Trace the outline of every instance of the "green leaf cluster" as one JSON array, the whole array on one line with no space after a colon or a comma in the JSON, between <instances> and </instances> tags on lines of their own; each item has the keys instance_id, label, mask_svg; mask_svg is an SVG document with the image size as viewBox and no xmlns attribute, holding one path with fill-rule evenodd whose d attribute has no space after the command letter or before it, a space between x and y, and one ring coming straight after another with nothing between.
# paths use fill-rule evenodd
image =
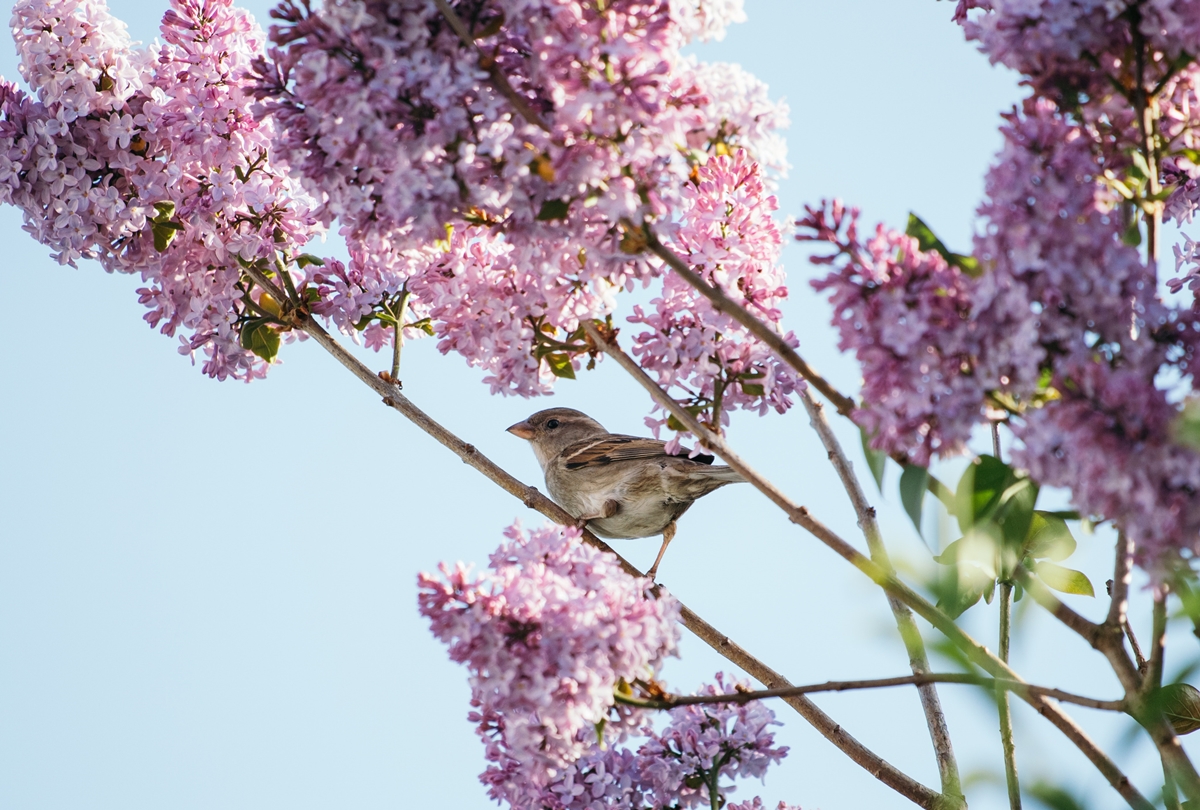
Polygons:
<instances>
[{"instance_id":1,"label":"green leaf cluster","mask_svg":"<svg viewBox=\"0 0 1200 810\"><path fill-rule=\"evenodd\" d=\"M1018 565L1024 567L1049 587L1060 592L1094 596L1094 589L1084 573L1058 565L1075 551L1076 542L1061 514L1035 509L1039 488L1033 480L990 455L983 455L975 459L964 473L956 488L952 512L962 534L934 559L947 568L936 586L939 593L938 606L956 617L982 599L991 603L998 582L1013 582Z\"/></svg>"}]
</instances>

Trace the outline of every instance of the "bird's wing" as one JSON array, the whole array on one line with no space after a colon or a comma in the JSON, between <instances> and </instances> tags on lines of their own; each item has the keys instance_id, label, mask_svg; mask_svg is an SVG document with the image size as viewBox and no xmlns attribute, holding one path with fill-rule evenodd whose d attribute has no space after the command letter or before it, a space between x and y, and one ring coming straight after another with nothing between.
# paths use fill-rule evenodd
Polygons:
<instances>
[{"instance_id":1,"label":"bird's wing","mask_svg":"<svg viewBox=\"0 0 1200 810\"><path fill-rule=\"evenodd\" d=\"M668 457L664 449L666 443L654 439L620 435L609 435L599 438L586 440L570 445L561 452L559 459L566 469L575 470L605 465L622 461ZM712 464L715 459L710 455L701 454L690 459L703 464ZM673 455L686 458L688 453L681 452Z\"/></svg>"}]
</instances>

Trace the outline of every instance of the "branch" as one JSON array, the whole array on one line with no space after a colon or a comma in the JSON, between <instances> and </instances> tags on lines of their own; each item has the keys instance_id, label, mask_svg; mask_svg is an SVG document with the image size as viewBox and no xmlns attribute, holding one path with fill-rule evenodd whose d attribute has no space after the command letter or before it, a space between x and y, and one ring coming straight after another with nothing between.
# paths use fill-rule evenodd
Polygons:
<instances>
[{"instance_id":1,"label":"branch","mask_svg":"<svg viewBox=\"0 0 1200 810\"><path fill-rule=\"evenodd\" d=\"M562 525L575 525L575 519L534 487L525 485L421 411L401 393L399 387L383 380L351 354L333 337L312 319L307 317L299 326L364 383L382 397L384 403L401 414L502 488L531 508ZM940 795L900 771L864 746L809 700L797 694L786 701L827 739L882 782L923 808L939 808ZM787 680L702 619L687 607L681 605L681 619L685 627L731 662L768 687L791 685ZM596 536L585 530L582 539L593 546L614 555L627 573L640 578L643 574Z\"/></svg>"},{"instance_id":2,"label":"branch","mask_svg":"<svg viewBox=\"0 0 1200 810\"><path fill-rule=\"evenodd\" d=\"M1015 759L1015 744L1013 734L1011 709L1008 692L1006 691L997 695L1000 731L1005 771L1006 782L1011 810L1021 810L1021 801L1018 774ZM1001 583L999 629L999 655L1001 660L1007 663L1009 658L1011 631L1011 618L1013 586L1011 582L1005 581ZM1000 457L999 439L996 425L993 421L992 432L996 458Z\"/></svg>"},{"instance_id":3,"label":"branch","mask_svg":"<svg viewBox=\"0 0 1200 810\"><path fill-rule=\"evenodd\" d=\"M787 343L781 335L715 286L708 283L688 266L686 262L660 241L648 224L645 228L649 250L661 259L710 302L715 310L734 318L770 348L802 377L810 383L828 399L843 416L849 415L856 407L854 401L839 392L814 369Z\"/></svg>"},{"instance_id":4,"label":"branch","mask_svg":"<svg viewBox=\"0 0 1200 810\"><path fill-rule=\"evenodd\" d=\"M994 676L1020 681L1019 677L1003 662L963 631L945 614L893 575L889 574L812 516L806 508L794 503L774 485L750 468L727 444L722 437L710 430L665 392L625 353L602 336L591 321L584 319L583 326L596 347L616 360L652 397L695 435L702 445L714 451L732 468L785 512L791 521L802 527L924 618L967 654L970 659ZM1068 715L1041 695L1031 695L1022 698L1064 733L1089 759L1130 805L1138 810L1152 810L1153 805L1144 798L1115 764Z\"/></svg>"},{"instance_id":5,"label":"branch","mask_svg":"<svg viewBox=\"0 0 1200 810\"><path fill-rule=\"evenodd\" d=\"M484 53L463 21L445 0L434 0L435 5L466 47L477 54L479 67L487 71L492 85L513 106L517 113L529 123L534 125L546 132L550 132L550 128L530 106L528 100L520 95L511 85L506 76L500 69L495 60Z\"/></svg>"},{"instance_id":6,"label":"branch","mask_svg":"<svg viewBox=\"0 0 1200 810\"><path fill-rule=\"evenodd\" d=\"M1010 679L999 679L959 673L923 673L889 678L837 681L829 681L817 684L715 695L666 696L659 699L644 699L621 697L621 701L650 709L669 709L681 706L728 703L744 704L756 700L817 693L882 688L906 685L922 685L940 683L973 685L993 689L1037 695L1100 710L1123 712L1127 709L1125 700L1098 700L1052 688L1037 686Z\"/></svg>"},{"instance_id":7,"label":"branch","mask_svg":"<svg viewBox=\"0 0 1200 810\"><path fill-rule=\"evenodd\" d=\"M800 395L812 424L827 452L828 456L850 499L873 561L891 575L895 574L879 530L874 508L868 503L861 484L825 416L823 405L815 400L807 390L802 390ZM918 691L937 760L943 795L962 798L961 782L949 732L934 682L919 682ZM922 676L930 671L924 644L910 609L894 596L888 593L888 599L899 633L908 653L910 666L914 676Z\"/></svg>"}]
</instances>

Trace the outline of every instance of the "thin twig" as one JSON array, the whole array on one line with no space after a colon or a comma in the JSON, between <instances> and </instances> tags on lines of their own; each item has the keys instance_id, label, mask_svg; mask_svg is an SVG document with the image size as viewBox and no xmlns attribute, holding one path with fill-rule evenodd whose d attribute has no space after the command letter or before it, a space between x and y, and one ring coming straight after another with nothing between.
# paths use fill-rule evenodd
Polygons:
<instances>
[{"instance_id":1,"label":"thin twig","mask_svg":"<svg viewBox=\"0 0 1200 810\"><path fill-rule=\"evenodd\" d=\"M874 508L868 502L860 482L827 420L822 405L806 389L800 394L813 427L825 447L827 454L849 497L873 560L891 575L895 573L880 533ZM934 681L919 684L918 691L937 761L943 794L949 797L962 797L961 781L949 732ZM925 647L911 610L892 594L887 596L901 639L906 647L913 676L922 676L930 671Z\"/></svg>"},{"instance_id":2,"label":"thin twig","mask_svg":"<svg viewBox=\"0 0 1200 810\"><path fill-rule=\"evenodd\" d=\"M1011 709L1008 690L997 693L998 713L1008 795L1011 810L1021 810L1021 800L1018 774L1015 759L1015 743L1013 733ZM999 658L1007 664L1009 660L1011 629L1011 617L1013 586L1011 582L1005 581L1000 584L999 629ZM999 458L999 439L995 423L993 423L993 439L997 458Z\"/></svg>"},{"instance_id":3,"label":"thin twig","mask_svg":"<svg viewBox=\"0 0 1200 810\"><path fill-rule=\"evenodd\" d=\"M434 0L435 5L466 47L476 53L479 66L488 72L493 87L506 98L520 116L530 123L549 133L550 128L529 104L529 100L523 97L512 87L507 78L494 59L484 53L463 21L445 0Z\"/></svg>"},{"instance_id":4,"label":"thin twig","mask_svg":"<svg viewBox=\"0 0 1200 810\"><path fill-rule=\"evenodd\" d=\"M700 423L695 417L663 391L626 353L600 335L593 323L584 320L584 328L598 349L609 355L643 386L655 401L679 420L702 444L715 452L731 467L785 512L791 521L802 527L924 618L967 654L970 659L994 676L1020 681L1019 677L1003 662L963 631L949 617L894 576L890 575L823 524L813 518L806 508L794 503L775 486L754 471L716 434ZM1037 694L1021 697L1064 733L1097 768L1128 803L1138 810L1152 810L1153 805L1147 801L1119 768L1073 720L1055 704Z\"/></svg>"},{"instance_id":5,"label":"thin twig","mask_svg":"<svg viewBox=\"0 0 1200 810\"><path fill-rule=\"evenodd\" d=\"M488 459L473 446L463 441L420 410L400 392L399 388L383 380L351 354L332 336L311 319L306 319L300 327L363 382L382 397L385 404L397 411L502 488L532 508L561 525L574 525L575 519L534 487L525 485ZM896 768L863 745L807 698L799 695L787 699L788 703L823 736L883 783L923 808L939 808L940 795ZM791 686L787 680L684 606L681 610L681 622L694 634L731 662L768 687ZM627 573L640 578L643 574L596 536L585 530L582 539L591 545L614 555Z\"/></svg>"},{"instance_id":6,"label":"thin twig","mask_svg":"<svg viewBox=\"0 0 1200 810\"><path fill-rule=\"evenodd\" d=\"M1138 670L1144 673L1147 666L1147 662L1143 654L1127 616L1123 623L1124 631L1131 647Z\"/></svg>"},{"instance_id":7,"label":"thin twig","mask_svg":"<svg viewBox=\"0 0 1200 810\"><path fill-rule=\"evenodd\" d=\"M920 685L941 683L973 685L995 690L1027 693L1100 710L1122 712L1126 710L1125 701L1094 699L1052 688L1033 685L1009 679L1000 679L960 673L923 673L889 678L831 681L815 684L763 690L738 692L719 695L691 695L687 696L669 695L657 699L621 698L624 702L648 708L669 709L681 706L729 703L744 704L756 700L817 693L883 688L907 685Z\"/></svg>"}]
</instances>

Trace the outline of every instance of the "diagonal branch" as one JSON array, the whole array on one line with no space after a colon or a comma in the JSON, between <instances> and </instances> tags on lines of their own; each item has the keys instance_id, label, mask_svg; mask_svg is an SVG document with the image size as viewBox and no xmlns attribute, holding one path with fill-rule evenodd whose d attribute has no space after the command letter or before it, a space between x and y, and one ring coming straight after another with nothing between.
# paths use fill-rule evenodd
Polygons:
<instances>
[{"instance_id":1,"label":"diagonal branch","mask_svg":"<svg viewBox=\"0 0 1200 810\"><path fill-rule=\"evenodd\" d=\"M299 328L312 337L344 366L382 398L385 404L397 411L502 488L531 508L562 525L574 525L575 519L534 487L525 485L487 458L473 446L461 440L418 408L402 394L399 387L382 379L351 354L330 334L310 318L299 319ZM893 789L923 808L939 808L940 795L902 772L863 745L802 694L787 698L787 702L825 737L858 764ZM685 606L681 606L681 618L685 627L727 659L769 688L792 686L785 678L749 653ZM584 541L615 556L627 573L640 578L643 574L601 540L586 530L582 533Z\"/></svg>"},{"instance_id":2,"label":"diagonal branch","mask_svg":"<svg viewBox=\"0 0 1200 810\"><path fill-rule=\"evenodd\" d=\"M780 334L750 312L741 304L728 296L719 288L708 283L680 257L660 241L648 223L645 227L648 249L668 265L682 278L708 300L716 311L724 313L735 319L765 344L832 403L840 415L849 415L856 407L854 401L839 392L801 357Z\"/></svg>"},{"instance_id":3,"label":"diagonal branch","mask_svg":"<svg viewBox=\"0 0 1200 810\"><path fill-rule=\"evenodd\" d=\"M773 484L757 473L730 448L722 437L710 430L664 391L618 346L604 338L589 320L582 324L596 347L616 360L651 396L655 401L679 420L703 445L717 454L732 468L785 512L791 521L802 527L869 577L878 585L907 605L941 632L976 664L995 677L1021 681L1017 674L989 650L969 636L945 614L893 575L888 573L811 515L807 508L793 502ZM1039 695L1021 697L1066 735L1097 768L1130 805L1137 810L1150 810L1154 806L1142 796L1118 767L1058 705Z\"/></svg>"},{"instance_id":4,"label":"diagonal branch","mask_svg":"<svg viewBox=\"0 0 1200 810\"><path fill-rule=\"evenodd\" d=\"M851 501L870 552L871 559L891 575L895 573L880 533L874 509L868 502L859 480L825 417L823 405L814 399L808 390L801 390L801 397L810 419ZM916 681L919 695L937 760L943 795L962 797L961 781L949 732L934 681ZM907 651L913 676L922 676L930 671L924 644L910 609L894 596L888 593L888 599L899 633Z\"/></svg>"}]
</instances>

